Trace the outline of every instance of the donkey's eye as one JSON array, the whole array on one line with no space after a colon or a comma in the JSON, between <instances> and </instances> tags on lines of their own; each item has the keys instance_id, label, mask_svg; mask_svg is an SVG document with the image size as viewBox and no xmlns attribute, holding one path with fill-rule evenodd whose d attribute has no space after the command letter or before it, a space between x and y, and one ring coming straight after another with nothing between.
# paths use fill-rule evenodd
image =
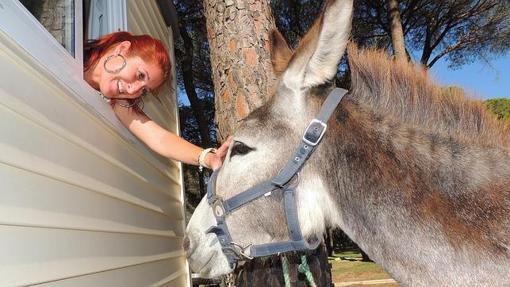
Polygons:
<instances>
[{"instance_id":1,"label":"donkey's eye","mask_svg":"<svg viewBox=\"0 0 510 287\"><path fill-rule=\"evenodd\" d=\"M256 149L251 147L250 147L241 142L237 141L234 141L233 145L231 150L230 157L231 158L236 155L244 155Z\"/></svg>"}]
</instances>

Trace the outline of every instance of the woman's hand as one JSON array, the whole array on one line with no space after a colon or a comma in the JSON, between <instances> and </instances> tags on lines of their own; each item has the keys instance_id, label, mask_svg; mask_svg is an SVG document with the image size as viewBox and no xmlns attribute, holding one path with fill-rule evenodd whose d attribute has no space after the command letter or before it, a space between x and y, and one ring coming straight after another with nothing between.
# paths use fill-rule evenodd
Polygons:
<instances>
[{"instance_id":1,"label":"woman's hand","mask_svg":"<svg viewBox=\"0 0 510 287\"><path fill-rule=\"evenodd\" d=\"M232 137L229 136L225 142L217 149L216 153L208 153L206 157L206 162L208 167L209 166L212 170L216 170L220 168L227 153L229 147L232 142Z\"/></svg>"}]
</instances>

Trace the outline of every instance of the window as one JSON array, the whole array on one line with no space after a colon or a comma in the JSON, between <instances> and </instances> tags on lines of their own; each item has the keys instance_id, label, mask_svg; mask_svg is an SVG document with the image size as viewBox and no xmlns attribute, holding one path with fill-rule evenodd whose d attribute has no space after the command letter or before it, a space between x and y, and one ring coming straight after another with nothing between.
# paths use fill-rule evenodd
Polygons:
<instances>
[{"instance_id":1,"label":"window","mask_svg":"<svg viewBox=\"0 0 510 287\"><path fill-rule=\"evenodd\" d=\"M13 0L11 1L0 1L0 30L10 37L50 71L55 71L55 75L59 76L66 68L68 73L75 73L82 70L83 49L82 30L82 0Z\"/></svg>"},{"instance_id":2,"label":"window","mask_svg":"<svg viewBox=\"0 0 510 287\"><path fill-rule=\"evenodd\" d=\"M75 9L74 0L20 0L21 3L42 25L71 55L75 56Z\"/></svg>"}]
</instances>

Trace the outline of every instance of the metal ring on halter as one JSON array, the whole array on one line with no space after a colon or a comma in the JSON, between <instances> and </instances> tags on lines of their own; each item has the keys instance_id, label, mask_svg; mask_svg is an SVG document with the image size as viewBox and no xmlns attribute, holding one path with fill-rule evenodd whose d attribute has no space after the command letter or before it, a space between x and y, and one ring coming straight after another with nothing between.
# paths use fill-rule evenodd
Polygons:
<instances>
[{"instance_id":1,"label":"metal ring on halter","mask_svg":"<svg viewBox=\"0 0 510 287\"><path fill-rule=\"evenodd\" d=\"M253 245L251 244L250 244L245 247L241 246L241 245L234 242L231 242L230 244L235 247L239 248L239 250L235 250L235 253L241 256L245 259L246 259L250 260L254 258L250 256L246 253L246 250L250 248Z\"/></svg>"},{"instance_id":2,"label":"metal ring on halter","mask_svg":"<svg viewBox=\"0 0 510 287\"><path fill-rule=\"evenodd\" d=\"M104 62L104 66L103 64L105 71L107 71L109 73L116 74L118 73L127 65L126 58L119 53L120 54L113 55L109 55ZM107 67L107 62L113 58L114 57L121 57L123 61L122 65L121 67L114 70L109 70Z\"/></svg>"}]
</instances>

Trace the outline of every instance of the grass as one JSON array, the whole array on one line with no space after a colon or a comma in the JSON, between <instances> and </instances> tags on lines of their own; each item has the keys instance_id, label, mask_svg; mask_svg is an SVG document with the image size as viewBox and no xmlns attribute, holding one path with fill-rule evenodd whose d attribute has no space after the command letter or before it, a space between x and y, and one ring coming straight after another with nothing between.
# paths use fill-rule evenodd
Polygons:
<instances>
[{"instance_id":1,"label":"grass","mask_svg":"<svg viewBox=\"0 0 510 287\"><path fill-rule=\"evenodd\" d=\"M372 262L363 262L361 254L357 251L344 251L346 252L335 253L334 257L330 257L329 260L332 265L332 272L333 282L337 283L344 282L361 281L383 279L391 279L391 277L378 265ZM391 283L389 284L385 284L369 285L376 287L395 287L399 285Z\"/></svg>"}]
</instances>

